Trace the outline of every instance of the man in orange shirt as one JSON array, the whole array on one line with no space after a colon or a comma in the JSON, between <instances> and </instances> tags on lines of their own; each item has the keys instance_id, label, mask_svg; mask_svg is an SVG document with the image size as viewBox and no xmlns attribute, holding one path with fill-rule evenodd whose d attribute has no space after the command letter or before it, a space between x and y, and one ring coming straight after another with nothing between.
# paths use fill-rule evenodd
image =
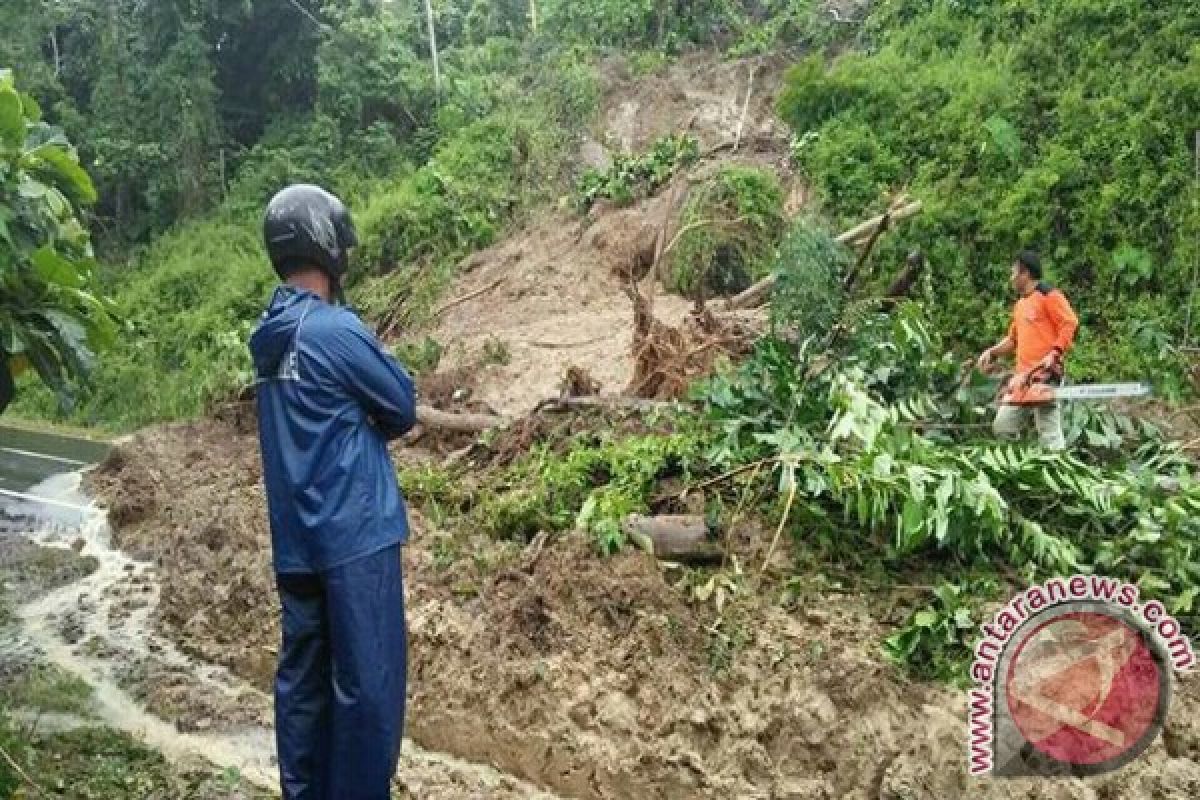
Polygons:
<instances>
[{"instance_id":1,"label":"man in orange shirt","mask_svg":"<svg viewBox=\"0 0 1200 800\"><path fill-rule=\"evenodd\" d=\"M1061 383L1063 372L1063 357L1070 348L1078 327L1078 320L1064 294L1042 281L1042 271L1038 255L1031 251L1022 251L1013 264L1011 282L1019 297L1014 309L1012 322L1005 338L982 354L978 360L978 367L985 372L990 369L996 357L1016 352L1016 373L1023 374L1040 367L1050 374L1045 382ZM1058 403L1035 406L1002 405L994 420L993 429L997 436L1016 439L1027 428L1031 419L1035 422L1041 444L1052 451L1066 449Z\"/></svg>"}]
</instances>

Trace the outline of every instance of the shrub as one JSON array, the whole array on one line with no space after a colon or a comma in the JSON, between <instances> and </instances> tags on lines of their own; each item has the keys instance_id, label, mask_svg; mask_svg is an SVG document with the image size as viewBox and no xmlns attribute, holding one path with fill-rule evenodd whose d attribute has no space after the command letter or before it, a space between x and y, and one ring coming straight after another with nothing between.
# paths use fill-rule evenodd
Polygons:
<instances>
[{"instance_id":1,"label":"shrub","mask_svg":"<svg viewBox=\"0 0 1200 800\"><path fill-rule=\"evenodd\" d=\"M693 164L699 158L699 145L696 139L688 135L668 135L655 141L650 151L641 155L616 154L609 169L603 171L592 168L587 169L577 183L576 192L579 206L586 210L600 198L610 199L621 205L628 205L634 201L654 194L680 170Z\"/></svg>"},{"instance_id":2,"label":"shrub","mask_svg":"<svg viewBox=\"0 0 1200 800\"><path fill-rule=\"evenodd\" d=\"M772 173L758 169L728 165L699 188L688 202L681 219L681 228L672 256L671 288L690 294L702 288L706 291L727 293L739 291L769 272L776 247L785 229L782 188Z\"/></svg>"}]
</instances>

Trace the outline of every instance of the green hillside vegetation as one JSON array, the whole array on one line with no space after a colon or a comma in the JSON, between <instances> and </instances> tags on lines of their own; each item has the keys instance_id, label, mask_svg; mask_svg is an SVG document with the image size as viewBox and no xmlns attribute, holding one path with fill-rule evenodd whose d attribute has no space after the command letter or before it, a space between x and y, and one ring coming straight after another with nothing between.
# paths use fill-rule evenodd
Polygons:
<instances>
[{"instance_id":1,"label":"green hillside vegetation","mask_svg":"<svg viewBox=\"0 0 1200 800\"><path fill-rule=\"evenodd\" d=\"M21 82L77 141L101 194L92 220L103 262L102 282L115 299L122 332L66 414L72 421L119 430L199 414L246 381L249 363L243 344L273 281L257 238L261 209L274 191L292 181L320 182L347 197L355 209L363 242L351 288L351 300L372 319L403 327L422 321L463 256L494 241L530 210L569 194L579 170L572 162L576 141L596 109L598 82L592 63L614 47L669 56L696 45L747 53L828 36L828 26L813 20L810 2L661 4L607 0L538 2L536 30L528 3L456 0L434 3L441 87L436 86L420 4L328 3L318 10L319 25L286 0L214 4L202 9L183 3L82 0L52 6L21 0L0 11L12 35L0 42L0 63L15 63ZM27 379L16 408L25 415L63 417L63 404Z\"/></svg>"},{"instance_id":2,"label":"green hillside vegetation","mask_svg":"<svg viewBox=\"0 0 1200 800\"><path fill-rule=\"evenodd\" d=\"M936 272L935 327L966 331L965 344L982 345L1001 332L1007 303L1003 275L1016 248L1037 246L1084 321L1074 368L1078 378L1146 378L1173 397L1185 390L1178 352L1197 249L1197 202L1190 147L1200 96L1196 18L1167 3L1003 2L970 5L912 0L879 3L862 26L838 26L805 2L750 4L716 2L674 7L620 0L542 4L536 33L526 4L464 2L438 6L442 94L436 91L419 9L329 4L320 30L284 2L263 2L199 13L175 7L129 15L130 27L116 31L103 24L120 4L77 2L52 11L36 3L17 3L9 13L45 23L0 46L0 59L16 62L22 83L77 140L101 190L94 223L124 330L71 417L76 421L119 429L198 413L246 379L245 338L271 282L256 239L260 208L273 190L291 180L320 181L352 198L365 236L352 298L370 317L400 327L421 322L463 255L492 242L524 214L565 194L580 171L573 162L575 138L596 107L598 81L589 63L607 48L673 54L691 46L715 47L731 54L816 47L790 73L778 110L795 131L794 156L830 220L846 224L881 206L887 193L907 186L927 207L904 237L882 242L878 260L894 264L905 243L921 242ZM712 276L716 288L738 287L761 272L779 224L754 212L755 223L731 245L733 263L712 266L719 230L693 231L674 253L674 284L687 291L697 270L736 272ZM95 63L67 59L56 74L40 35L54 31L61 54L96 47ZM274 34L290 45L268 47L252 68L249 53L262 45L271 10L285 22ZM51 396L27 390L19 408L26 414L58 414ZM744 203L761 205L772 190L742 181ZM161 114L164 92L183 102L185 116ZM135 44L136 60L117 58L121 42ZM743 200L707 198L730 214ZM245 70L264 76L257 88Z\"/></svg>"},{"instance_id":3,"label":"green hillside vegetation","mask_svg":"<svg viewBox=\"0 0 1200 800\"><path fill-rule=\"evenodd\" d=\"M791 71L778 110L795 131L795 159L818 190L831 219L852 223L887 190L907 185L927 206L904 237L925 247L937 274L937 327L964 332L966 343L982 347L1000 336L1009 299L1002 287L1014 253L1027 245L1042 251L1053 281L1065 288L1081 315L1081 346L1072 363L1077 378L1143 378L1174 396L1183 389L1174 346L1181 341L1200 241L1200 192L1194 172L1195 131L1200 127L1200 17L1176 3L1066 0L967 3L950 0L892 0L877 3L857 47L833 61L814 53ZM885 245L881 257L897 262L903 254Z\"/></svg>"}]
</instances>

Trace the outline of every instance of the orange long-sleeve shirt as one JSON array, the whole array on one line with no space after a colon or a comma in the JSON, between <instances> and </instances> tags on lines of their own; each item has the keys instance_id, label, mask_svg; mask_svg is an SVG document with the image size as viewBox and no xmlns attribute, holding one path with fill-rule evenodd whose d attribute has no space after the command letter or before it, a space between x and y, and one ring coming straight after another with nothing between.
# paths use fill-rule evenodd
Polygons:
<instances>
[{"instance_id":1,"label":"orange long-sleeve shirt","mask_svg":"<svg viewBox=\"0 0 1200 800\"><path fill-rule=\"evenodd\" d=\"M1027 296L1019 299L1015 306L1009 332L1016 345L1016 368L1018 372L1025 372L1037 365L1055 347L1065 354L1071 348L1078 325L1078 319L1064 294L1059 290L1044 283L1039 283L1036 289Z\"/></svg>"}]
</instances>

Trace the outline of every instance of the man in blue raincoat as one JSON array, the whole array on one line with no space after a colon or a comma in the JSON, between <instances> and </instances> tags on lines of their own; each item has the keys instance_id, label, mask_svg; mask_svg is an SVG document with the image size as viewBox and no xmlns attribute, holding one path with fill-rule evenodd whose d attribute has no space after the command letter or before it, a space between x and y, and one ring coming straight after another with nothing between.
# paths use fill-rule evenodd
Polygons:
<instances>
[{"instance_id":1,"label":"man in blue raincoat","mask_svg":"<svg viewBox=\"0 0 1200 800\"><path fill-rule=\"evenodd\" d=\"M263 223L269 259L282 280L250 341L256 375L260 441L278 592L282 607L282 640L275 685L276 732L283 800L388 800L403 735L406 683L406 634L400 548L408 534L406 509L386 443L408 431L416 422L413 381L353 312L340 304L342 282L356 237L350 214L337 197L315 186L294 185L272 198Z\"/></svg>"}]
</instances>

